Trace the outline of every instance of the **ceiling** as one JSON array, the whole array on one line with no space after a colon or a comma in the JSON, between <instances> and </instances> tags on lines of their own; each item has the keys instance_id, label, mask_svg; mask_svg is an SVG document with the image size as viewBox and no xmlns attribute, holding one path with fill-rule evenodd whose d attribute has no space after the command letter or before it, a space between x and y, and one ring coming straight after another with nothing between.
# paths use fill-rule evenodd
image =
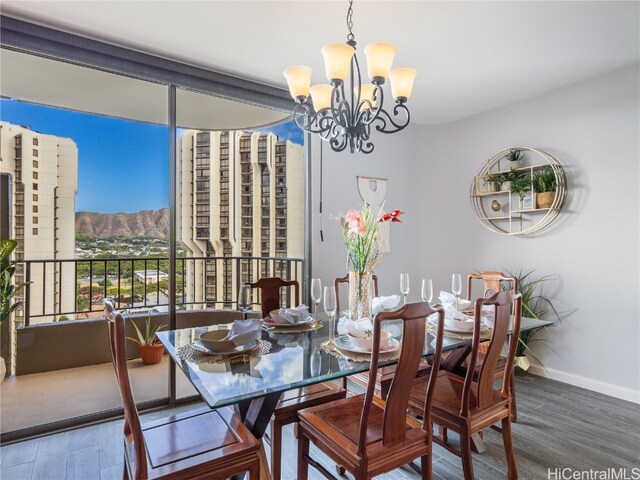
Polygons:
<instances>
[{"instance_id":1,"label":"ceiling","mask_svg":"<svg viewBox=\"0 0 640 480\"><path fill-rule=\"evenodd\" d=\"M360 48L373 41L387 41L396 44L398 52L394 66L411 66L418 70L413 96L409 102L413 122L421 124L440 124L461 119L637 63L640 59L639 2L524 1L500 2L354 1L354 32ZM287 86L281 73L284 68L296 64L308 64L314 69L313 83L325 83L320 47L327 43L346 41L346 1L24 1L2 0L2 13L142 51L282 87Z\"/></svg>"}]
</instances>

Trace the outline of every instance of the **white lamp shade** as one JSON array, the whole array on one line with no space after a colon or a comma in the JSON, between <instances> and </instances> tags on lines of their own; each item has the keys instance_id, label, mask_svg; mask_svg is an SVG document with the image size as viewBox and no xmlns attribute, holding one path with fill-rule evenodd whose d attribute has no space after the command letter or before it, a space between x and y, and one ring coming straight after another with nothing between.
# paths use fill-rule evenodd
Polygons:
<instances>
[{"instance_id":1,"label":"white lamp shade","mask_svg":"<svg viewBox=\"0 0 640 480\"><path fill-rule=\"evenodd\" d=\"M376 102L373 98L375 87L373 84L369 83L367 84L362 84L360 90L360 101L369 100L372 106L376 108ZM368 109L370 105L365 103L362 108ZM354 88L354 90L357 95L357 92Z\"/></svg>"},{"instance_id":2,"label":"white lamp shade","mask_svg":"<svg viewBox=\"0 0 640 480\"><path fill-rule=\"evenodd\" d=\"M381 78L386 79L389 75L397 50L395 46L388 43L377 42L368 45L363 49L367 60L367 67L370 80L374 81L374 78Z\"/></svg>"},{"instance_id":3,"label":"white lamp shade","mask_svg":"<svg viewBox=\"0 0 640 480\"><path fill-rule=\"evenodd\" d=\"M295 99L299 97L305 97L309 96L311 79L312 69L307 66L300 65L287 68L283 73L284 77L286 78L291 96Z\"/></svg>"},{"instance_id":4,"label":"white lamp shade","mask_svg":"<svg viewBox=\"0 0 640 480\"><path fill-rule=\"evenodd\" d=\"M328 80L331 82L337 80L345 81L350 69L351 60L355 52L354 48L346 44L329 44L322 47L321 51L324 58L326 75Z\"/></svg>"},{"instance_id":5,"label":"white lamp shade","mask_svg":"<svg viewBox=\"0 0 640 480\"><path fill-rule=\"evenodd\" d=\"M402 98L406 100L410 98L415 78L417 74L417 70L410 68L397 68L390 72L389 76L391 87L392 95L394 99Z\"/></svg>"},{"instance_id":6,"label":"white lamp shade","mask_svg":"<svg viewBox=\"0 0 640 480\"><path fill-rule=\"evenodd\" d=\"M310 92L312 100L313 106L316 112L324 108L327 108L331 106L331 100L333 89L332 85L326 84L319 84L311 87Z\"/></svg>"}]
</instances>

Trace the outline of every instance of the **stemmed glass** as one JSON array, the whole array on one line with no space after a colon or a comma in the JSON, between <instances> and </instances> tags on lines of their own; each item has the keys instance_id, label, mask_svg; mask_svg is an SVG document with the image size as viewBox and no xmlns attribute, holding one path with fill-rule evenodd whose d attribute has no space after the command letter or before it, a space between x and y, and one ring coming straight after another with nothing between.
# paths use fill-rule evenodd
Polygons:
<instances>
[{"instance_id":1,"label":"stemmed glass","mask_svg":"<svg viewBox=\"0 0 640 480\"><path fill-rule=\"evenodd\" d=\"M452 292L455 296L456 300L456 310L458 310L459 300L459 296L462 290L461 277L460 273L456 273L452 275Z\"/></svg>"},{"instance_id":2,"label":"stemmed glass","mask_svg":"<svg viewBox=\"0 0 640 480\"><path fill-rule=\"evenodd\" d=\"M422 279L421 289L421 293L422 301L425 302L431 303L433 296L433 286L432 279Z\"/></svg>"},{"instance_id":3,"label":"stemmed glass","mask_svg":"<svg viewBox=\"0 0 640 480\"><path fill-rule=\"evenodd\" d=\"M329 340L327 345L329 350L333 350L335 346L334 337L334 320L336 313L336 301L335 292L332 287L324 287L323 295L324 303L324 309L329 318Z\"/></svg>"},{"instance_id":4,"label":"stemmed glass","mask_svg":"<svg viewBox=\"0 0 640 480\"><path fill-rule=\"evenodd\" d=\"M243 313L243 315L246 319L246 314L251 308L251 286L248 284L242 284L240 287L238 297L238 310Z\"/></svg>"},{"instance_id":5,"label":"stemmed glass","mask_svg":"<svg viewBox=\"0 0 640 480\"><path fill-rule=\"evenodd\" d=\"M321 279L319 278L313 278L311 281L311 298L314 304L314 316L316 324L318 323L318 319L317 312L321 299L322 292Z\"/></svg>"},{"instance_id":6,"label":"stemmed glass","mask_svg":"<svg viewBox=\"0 0 640 480\"><path fill-rule=\"evenodd\" d=\"M400 290L403 295L404 299L404 304L406 304L406 299L410 289L409 273L401 273L400 276Z\"/></svg>"}]
</instances>

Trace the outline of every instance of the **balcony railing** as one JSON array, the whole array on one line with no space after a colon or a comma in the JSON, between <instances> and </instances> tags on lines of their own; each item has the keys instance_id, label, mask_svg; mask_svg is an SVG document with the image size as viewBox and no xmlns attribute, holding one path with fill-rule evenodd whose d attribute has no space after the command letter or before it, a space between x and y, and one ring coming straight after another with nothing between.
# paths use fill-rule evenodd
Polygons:
<instances>
[{"instance_id":1,"label":"balcony railing","mask_svg":"<svg viewBox=\"0 0 640 480\"><path fill-rule=\"evenodd\" d=\"M25 327L34 322L58 321L67 318L85 318L96 312L102 312L104 298L111 298L119 309L148 309L168 306L169 288L168 257L140 258L126 258L33 260L23 261L25 276L24 281L29 282L24 291L24 311L22 316ZM178 308L237 308L237 292L240 284L255 281L262 276L277 276L287 280L296 280L302 283L304 260L299 258L267 257L181 257L176 259L176 300ZM257 294L253 298L254 305L260 305Z\"/></svg>"}]
</instances>

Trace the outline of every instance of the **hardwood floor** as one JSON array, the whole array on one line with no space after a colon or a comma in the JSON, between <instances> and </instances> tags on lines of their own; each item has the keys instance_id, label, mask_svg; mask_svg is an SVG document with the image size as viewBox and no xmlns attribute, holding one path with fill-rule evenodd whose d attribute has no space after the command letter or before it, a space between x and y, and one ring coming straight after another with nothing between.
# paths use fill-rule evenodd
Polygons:
<instances>
[{"instance_id":1,"label":"hardwood floor","mask_svg":"<svg viewBox=\"0 0 640 480\"><path fill-rule=\"evenodd\" d=\"M548 469L567 468L582 471L626 468L630 479L632 468L640 468L640 405L635 404L550 380L532 376L518 376L515 381L518 392L518 422L513 427L513 436L520 479L548 479ZM121 421L118 420L0 447L0 476L1 480L42 479L61 480L70 479L91 480L122 479L122 460ZM476 478L490 480L506 478L505 458L500 434L490 430L483 435L488 451L473 458ZM460 459L436 445L434 449L434 478L451 480L463 478ZM295 459L296 445L290 425L285 431L283 442L283 479L294 480L296 465L289 459ZM407 466L376 478L383 480L412 480L420 477ZM312 447L312 456L331 468L333 464ZM167 412L158 412L142 417L148 419L164 416ZM319 480L323 478L311 468L310 479Z\"/></svg>"}]
</instances>

